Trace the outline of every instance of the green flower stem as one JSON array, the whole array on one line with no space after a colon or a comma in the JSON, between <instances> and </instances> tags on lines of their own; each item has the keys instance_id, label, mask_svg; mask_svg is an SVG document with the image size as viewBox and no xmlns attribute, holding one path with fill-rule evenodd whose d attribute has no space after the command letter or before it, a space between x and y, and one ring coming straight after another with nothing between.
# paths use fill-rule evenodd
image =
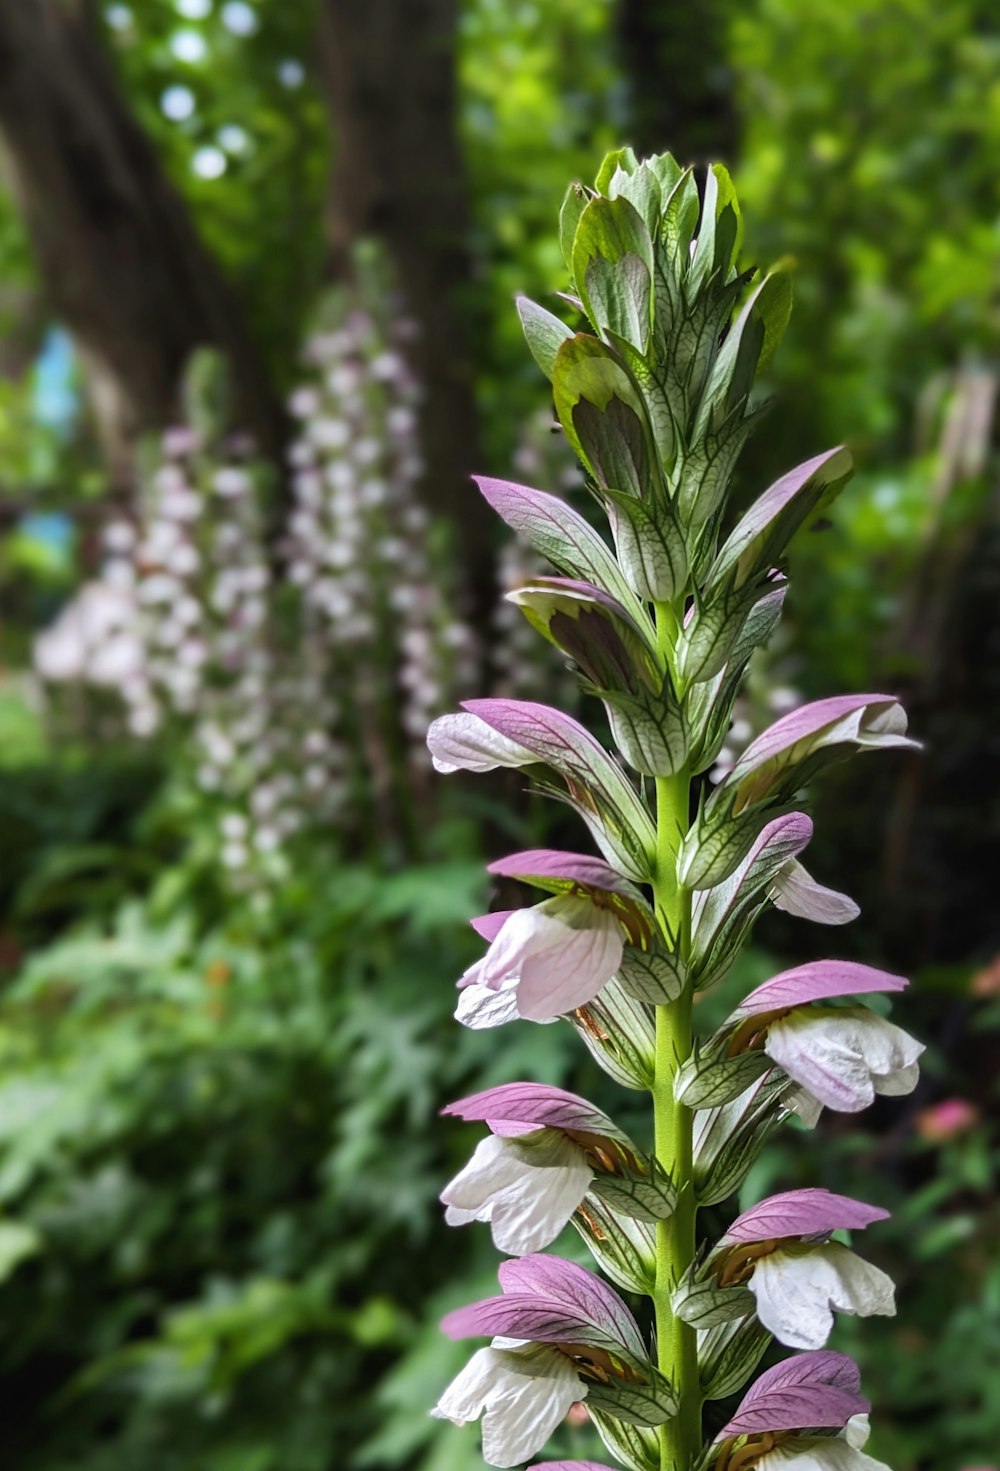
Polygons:
<instances>
[{"instance_id":1,"label":"green flower stem","mask_svg":"<svg viewBox=\"0 0 1000 1471\"><path fill-rule=\"evenodd\" d=\"M673 1215L657 1226L657 1260L654 1298L658 1367L672 1383L680 1401L678 1415L661 1427L661 1471L685 1471L701 1444L701 1403L695 1330L672 1314L670 1300L672 1292L695 1255L695 1206L692 1181L692 1113L674 1100L674 1075L692 1051L692 992L687 985L676 1001L656 1008L656 1059L653 1091L655 1155L677 1185L679 1195ZM690 776L686 769L656 781L657 859L653 890L657 917L666 940L686 955L690 941L691 895L676 879L677 850L689 824ZM657 608L657 626L662 650L666 656L678 623L672 609Z\"/></svg>"}]
</instances>

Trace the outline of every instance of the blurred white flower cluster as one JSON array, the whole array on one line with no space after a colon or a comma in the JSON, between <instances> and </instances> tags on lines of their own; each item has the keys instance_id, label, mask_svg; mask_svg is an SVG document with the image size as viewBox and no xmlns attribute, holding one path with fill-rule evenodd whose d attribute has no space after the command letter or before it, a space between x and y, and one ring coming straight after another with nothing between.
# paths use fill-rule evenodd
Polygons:
<instances>
[{"instance_id":1,"label":"blurred white flower cluster","mask_svg":"<svg viewBox=\"0 0 1000 1471\"><path fill-rule=\"evenodd\" d=\"M324 635L334 681L351 671L354 722L370 752L388 743L384 759L393 755L383 713L387 703L397 708L407 764L423 768L428 762L424 737L431 718L472 689L477 668L473 631L448 610L455 599L444 564L432 554L433 527L415 491L423 470L418 434L420 390L403 352L415 326L405 315L380 316L355 304L330 330L319 330L307 341L304 357L309 379L290 396L289 409L299 422L299 434L290 451L293 504L285 547L289 581L299 590L308 626ZM377 783L380 763L368 762Z\"/></svg>"},{"instance_id":2,"label":"blurred white flower cluster","mask_svg":"<svg viewBox=\"0 0 1000 1471\"><path fill-rule=\"evenodd\" d=\"M419 389L403 353L413 325L363 282L357 291L343 292L327 306L329 318L305 343L303 380L288 401L298 429L290 447L284 521L267 521L266 494L279 477L252 458L249 444L205 429L206 413L190 412L190 424L167 431L139 498L134 522L120 518L105 529L103 566L35 642L35 669L47 684L97 687L120 698L130 735L142 739L168 733L182 745L191 782L212 812L215 853L238 883L282 867L287 841L303 828L397 831L410 822L429 760L423 736L431 719L474 687L476 650L472 630L454 618L446 543L415 496L422 469L419 447Z\"/></svg>"}]
</instances>

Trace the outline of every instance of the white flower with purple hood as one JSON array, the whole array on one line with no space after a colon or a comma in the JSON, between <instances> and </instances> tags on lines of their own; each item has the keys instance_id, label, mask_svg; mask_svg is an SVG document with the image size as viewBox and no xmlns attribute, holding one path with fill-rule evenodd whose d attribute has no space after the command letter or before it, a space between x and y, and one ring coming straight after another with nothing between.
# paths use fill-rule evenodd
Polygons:
<instances>
[{"instance_id":1,"label":"white flower with purple hood","mask_svg":"<svg viewBox=\"0 0 1000 1471\"><path fill-rule=\"evenodd\" d=\"M831 697L804 705L775 722L749 745L714 792L708 807L725 807L734 815L763 802L777 802L799 788L821 766L848 753L843 748L874 749L919 749L919 743L906 735L907 723L905 712L894 695L866 693Z\"/></svg>"},{"instance_id":2,"label":"white flower with purple hood","mask_svg":"<svg viewBox=\"0 0 1000 1471\"><path fill-rule=\"evenodd\" d=\"M712 1471L792 1471L889 1471L886 1467L861 1451L868 1435L867 1416L870 1403L859 1393L860 1379L856 1364L846 1355L825 1351L796 1355L762 1374L751 1387L733 1416L716 1437ZM833 1436L819 1431L836 1431Z\"/></svg>"},{"instance_id":3,"label":"white flower with purple hood","mask_svg":"<svg viewBox=\"0 0 1000 1471\"><path fill-rule=\"evenodd\" d=\"M492 1335L491 1346L478 1350L441 1397L432 1414L462 1425L483 1417L483 1457L491 1466L510 1467L526 1460L541 1447L574 1403L587 1397L603 1403L617 1392L642 1400L643 1424L661 1423L676 1412L676 1402L649 1359L637 1323L619 1295L591 1273L557 1256L534 1255L503 1263L498 1272L503 1295L469 1305L445 1316L442 1330L454 1339Z\"/></svg>"},{"instance_id":4,"label":"white flower with purple hood","mask_svg":"<svg viewBox=\"0 0 1000 1471\"><path fill-rule=\"evenodd\" d=\"M632 1175L644 1172L636 1145L601 1111L579 1096L549 1085L520 1082L494 1087L443 1108L442 1114L486 1122L491 1132L477 1147L470 1161L441 1193L449 1225L488 1221L497 1248L513 1255L527 1255L549 1245L569 1221L593 1185L596 1176Z\"/></svg>"},{"instance_id":5,"label":"white flower with purple hood","mask_svg":"<svg viewBox=\"0 0 1000 1471\"><path fill-rule=\"evenodd\" d=\"M535 702L507 699L477 699L463 702L463 712L438 717L428 729L427 742L435 769L445 774L460 771L484 772L499 768L531 768L540 789L554 793L565 787L567 799L584 820L605 857L630 879L648 883L655 865L656 835L648 810L621 764L577 721L557 710Z\"/></svg>"},{"instance_id":6,"label":"white flower with purple hood","mask_svg":"<svg viewBox=\"0 0 1000 1471\"><path fill-rule=\"evenodd\" d=\"M925 1048L905 1031L865 1006L827 1007L812 1003L858 994L899 992L909 984L904 978L855 962L822 960L784 971L753 991L730 1018L720 1035L729 1055L758 1047L797 1085L784 1100L811 1127L824 1106L840 1112L857 1113L871 1104L876 1094L899 1097L912 1091L918 1079L917 1060Z\"/></svg>"},{"instance_id":7,"label":"white flower with purple hood","mask_svg":"<svg viewBox=\"0 0 1000 1471\"><path fill-rule=\"evenodd\" d=\"M482 916L471 923L490 944L485 956L467 969L459 981L460 995L455 1017L473 1030L491 1027L519 1018L547 1023L590 1002L618 971L627 939L640 940L649 932L642 896L632 884L601 858L552 850L532 850L499 860L488 867L492 874L515 877L557 890L552 897L532 907Z\"/></svg>"},{"instance_id":8,"label":"white flower with purple hood","mask_svg":"<svg viewBox=\"0 0 1000 1471\"><path fill-rule=\"evenodd\" d=\"M782 1343L793 1348L819 1349L825 1344L833 1325L833 1311L861 1316L892 1315L895 1311L893 1282L884 1272L856 1256L848 1247L829 1239L835 1230L857 1230L888 1217L887 1211L823 1189L809 1188L777 1194L742 1213L723 1236L707 1265L707 1273L723 1288L745 1284L755 1301L757 1319Z\"/></svg>"}]
</instances>

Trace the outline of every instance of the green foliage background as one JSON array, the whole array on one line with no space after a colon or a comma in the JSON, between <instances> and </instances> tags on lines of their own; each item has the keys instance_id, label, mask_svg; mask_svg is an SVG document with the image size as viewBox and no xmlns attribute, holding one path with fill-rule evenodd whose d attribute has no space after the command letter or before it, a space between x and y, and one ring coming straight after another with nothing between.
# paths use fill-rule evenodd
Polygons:
<instances>
[{"instance_id":1,"label":"green foliage background","mask_svg":"<svg viewBox=\"0 0 1000 1471\"><path fill-rule=\"evenodd\" d=\"M451 1023L452 982L477 949L463 921L488 901L482 850L536 841L499 801L450 795L422 866L396 873L325 843L301 854L295 877L260 909L233 903L203 867L198 812L176 807L169 774L125 754L47 747L22 694L16 667L26 630L6 634L13 665L0 690L0 1303L4 1454L23 1471L365 1471L460 1471L479 1463L471 1436L429 1420L425 1410L464 1354L437 1336L438 1312L489 1284L493 1257L483 1231L447 1232L434 1199L475 1134L432 1122L436 1107L471 1087L529 1074L599 1093L601 1084L561 1026L485 1040ZM939 789L926 793L936 864L910 908L981 885L999 829L995 767L976 727L936 712L921 645L906 641L913 581L977 543L986 578L972 606L988 638L997 462L935 501L939 430L961 368L996 370L1000 228L1000 25L994 8L969 0L759 0L730 10L724 46L743 138L735 169L748 225L748 259L794 258L797 300L790 333L772 371L776 406L749 461L747 495L799 459L847 438L862 466L824 533L805 540L794 584L794 671L808 694L896 681L915 691L934 740L966 753ZM817 1181L892 1207L872 1251L900 1280L900 1317L839 1327L836 1345L859 1355L878 1412L873 1450L900 1471L955 1471L995 1464L1000 1437L1000 1281L995 1078L1000 1009L988 968L1000 948L993 907L978 903L936 948L900 955L882 918L879 861L897 794L891 772L836 789L819 821L821 876L855 891L866 911L851 942L867 957L917 966L905 1023L930 1041L925 1085L909 1107L875 1114L874 1133L841 1119L823 1140L788 1132L747 1186L748 1194ZM108 7L107 38L135 106L245 301L279 379L288 382L319 280L329 139L309 57L315 8L306 0L257 5L255 34L237 38L218 19L182 20L169 0ZM484 468L502 474L523 419L545 401L510 305L515 290L543 298L563 283L554 220L565 185L629 131L629 84L616 59L611 0L466 0L461 12L461 127L472 193ZM87 438L57 443L33 418L31 376L0 389L1 480L89 491ZM3 552L21 621L43 617L76 574L72 564L37 566L15 535ZM0 277L30 294L34 270L14 211L0 207ZM952 1095L971 1101L980 1122L945 1140L929 1136L922 1109ZM747 963L755 975L796 957L802 937L776 919ZM218 179L197 177L192 159L234 124L247 136ZM179 27L204 34L205 59L182 64L171 46ZM192 118L171 123L160 100L176 84L195 96ZM977 671L974 696L986 725L999 692ZM594 1448L579 1428L565 1446L581 1456Z\"/></svg>"}]
</instances>

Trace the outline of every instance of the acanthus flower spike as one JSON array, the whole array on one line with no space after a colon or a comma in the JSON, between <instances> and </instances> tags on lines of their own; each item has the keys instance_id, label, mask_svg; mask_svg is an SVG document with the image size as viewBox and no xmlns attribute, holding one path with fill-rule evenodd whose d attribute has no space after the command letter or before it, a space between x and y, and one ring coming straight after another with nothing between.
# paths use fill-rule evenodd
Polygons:
<instances>
[{"instance_id":1,"label":"acanthus flower spike","mask_svg":"<svg viewBox=\"0 0 1000 1471\"><path fill-rule=\"evenodd\" d=\"M854 900L818 882L800 860L814 829L798 800L826 765L858 750L914 746L894 695L839 695L792 711L747 746L715 788L692 782L713 767L728 738L742 679L783 613L790 537L836 496L852 465L840 447L789 470L740 516L727 499L732 472L758 412L753 379L781 339L792 302L787 274L740 270L741 209L726 168L714 164L700 182L668 154L641 162L625 147L605 158L592 189L570 187L560 217L560 242L572 280L564 299L590 320L580 331L523 298L517 305L529 348L550 382L556 415L608 520L611 539L558 497L502 480L479 480L486 501L553 566L511 592L532 626L574 662L583 692L603 702L611 746L559 711L522 700L474 700L432 725L428 743L439 771L522 768L535 788L569 804L587 825L602 857L537 848L496 860L489 871L543 890L542 903L473 921L490 949L461 979L458 1017L479 1028L517 1019L569 1020L610 1079L651 1099L654 1147L647 1155L586 1099L534 1081L484 1090L447 1110L491 1130L443 1194L451 1223L488 1219L500 1249L523 1255L500 1268L502 1294L448 1316L446 1332L494 1335L442 1397L437 1413L483 1421L484 1455L501 1467L530 1458L576 1400L626 1471L886 1471L864 1453L867 1407L852 1360L821 1350L836 1312L891 1313L891 1281L831 1236L881 1220L884 1211L818 1188L782 1192L740 1214L716 1246L698 1247L697 1212L737 1191L775 1128L793 1111L813 1123L824 1105L848 1111L913 1086L920 1045L859 998L903 991L904 978L852 962L819 960L783 972L755 989L712 1037L698 1039L692 1002L729 971L767 905L827 926L857 917ZM538 1252L570 1220L615 1285L652 1298L653 1356L623 1300L580 1267ZM761 1374L717 1439L705 1444L701 1405L743 1390L773 1339L808 1350ZM609 1471L598 1462L538 1462L530 1471Z\"/></svg>"}]
</instances>

